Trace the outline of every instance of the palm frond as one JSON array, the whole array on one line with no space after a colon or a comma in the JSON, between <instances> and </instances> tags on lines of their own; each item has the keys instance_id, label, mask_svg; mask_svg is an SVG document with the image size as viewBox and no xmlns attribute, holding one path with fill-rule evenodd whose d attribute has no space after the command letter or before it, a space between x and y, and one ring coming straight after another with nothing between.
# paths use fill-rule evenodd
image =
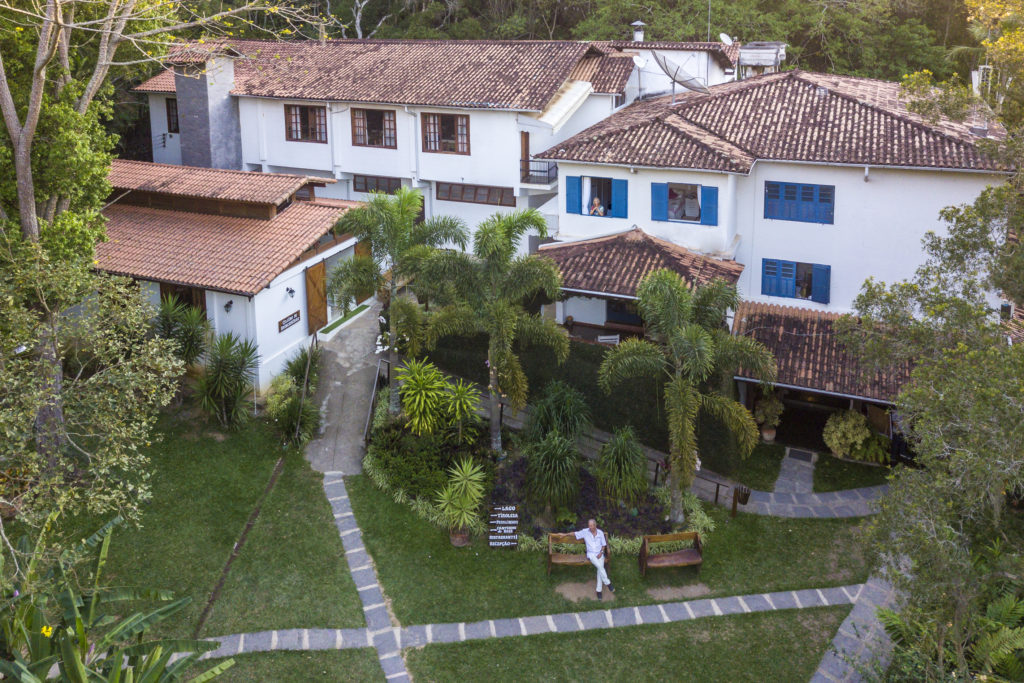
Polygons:
<instances>
[{"instance_id":1,"label":"palm frond","mask_svg":"<svg viewBox=\"0 0 1024 683\"><path fill-rule=\"evenodd\" d=\"M700 406L700 395L694 387L682 377L675 377L665 386L665 405L670 444L670 455L673 468L677 468L679 484L685 489L692 483L696 469L696 420Z\"/></svg>"},{"instance_id":2,"label":"palm frond","mask_svg":"<svg viewBox=\"0 0 1024 683\"><path fill-rule=\"evenodd\" d=\"M677 372L681 372L689 381L696 385L705 381L714 369L717 348L713 338L705 329L694 323L687 323L673 329L667 337L666 344L673 363Z\"/></svg>"},{"instance_id":3,"label":"palm frond","mask_svg":"<svg viewBox=\"0 0 1024 683\"><path fill-rule=\"evenodd\" d=\"M464 251L468 245L469 239L468 229L465 222L460 218L453 216L437 216L425 220L418 224L414 225L412 232L412 242L438 248L455 245Z\"/></svg>"},{"instance_id":4,"label":"palm frond","mask_svg":"<svg viewBox=\"0 0 1024 683\"><path fill-rule=\"evenodd\" d=\"M693 292L693 321L709 330L721 328L725 326L726 315L729 310L736 310L740 301L736 286L720 278L716 278L709 283L697 287Z\"/></svg>"},{"instance_id":5,"label":"palm frond","mask_svg":"<svg viewBox=\"0 0 1024 683\"><path fill-rule=\"evenodd\" d=\"M377 261L366 255L355 255L351 258L340 262L329 274L326 288L328 296L335 307L347 309L350 304L361 294L368 292L375 292L384 283L384 278Z\"/></svg>"},{"instance_id":6,"label":"palm frond","mask_svg":"<svg viewBox=\"0 0 1024 683\"><path fill-rule=\"evenodd\" d=\"M534 254L513 259L500 283L503 295L511 300L522 301L541 292L548 298L553 300L558 297L562 283L560 271L554 261L546 257L539 257Z\"/></svg>"},{"instance_id":7,"label":"palm frond","mask_svg":"<svg viewBox=\"0 0 1024 683\"><path fill-rule=\"evenodd\" d=\"M528 381L517 356L510 351L499 351L489 354L497 367L499 391L508 404L513 409L517 409L526 405L528 394Z\"/></svg>"},{"instance_id":8,"label":"palm frond","mask_svg":"<svg viewBox=\"0 0 1024 683\"><path fill-rule=\"evenodd\" d=\"M441 337L453 335L469 335L478 331L474 312L466 306L452 305L433 310L428 317L424 337L424 344L426 348L432 348Z\"/></svg>"},{"instance_id":9,"label":"palm frond","mask_svg":"<svg viewBox=\"0 0 1024 683\"><path fill-rule=\"evenodd\" d=\"M647 274L637 287L638 308L650 335L659 339L667 338L674 330L691 320L693 303L691 292L678 273L665 269L658 269Z\"/></svg>"},{"instance_id":10,"label":"palm frond","mask_svg":"<svg viewBox=\"0 0 1024 683\"><path fill-rule=\"evenodd\" d=\"M751 453L759 441L759 432L757 424L749 410L741 404L730 398L714 394L701 394L701 408L710 414L718 418L736 438L741 457L745 457Z\"/></svg>"},{"instance_id":11,"label":"palm frond","mask_svg":"<svg viewBox=\"0 0 1024 683\"><path fill-rule=\"evenodd\" d=\"M467 300L466 294L471 294L480 290L480 262L471 255L462 252L443 250L434 250L427 259L417 262L415 269L416 280L415 287L418 294L423 294L429 297L431 301L441 305L447 305Z\"/></svg>"},{"instance_id":12,"label":"palm frond","mask_svg":"<svg viewBox=\"0 0 1024 683\"><path fill-rule=\"evenodd\" d=\"M547 318L537 315L521 314L516 323L516 338L524 344L534 346L544 346L552 349L555 353L558 364L564 363L569 354L570 347L567 331L551 318Z\"/></svg>"},{"instance_id":13,"label":"palm frond","mask_svg":"<svg viewBox=\"0 0 1024 683\"><path fill-rule=\"evenodd\" d=\"M741 367L751 373L764 384L771 384L775 382L778 370L775 358L765 345L750 336L734 336L723 330L720 334L716 334L718 353L717 365L722 371L733 373Z\"/></svg>"},{"instance_id":14,"label":"palm frond","mask_svg":"<svg viewBox=\"0 0 1024 683\"><path fill-rule=\"evenodd\" d=\"M396 334L398 347L402 353L413 358L419 358L426 349L427 333L427 325L426 316L421 306L407 296L398 296L391 301L390 312L391 319Z\"/></svg>"},{"instance_id":15,"label":"palm frond","mask_svg":"<svg viewBox=\"0 0 1024 683\"><path fill-rule=\"evenodd\" d=\"M622 381L640 377L654 377L667 370L665 354L657 345L644 339L630 338L611 348L606 352L598 372L598 383L607 394Z\"/></svg>"}]
</instances>

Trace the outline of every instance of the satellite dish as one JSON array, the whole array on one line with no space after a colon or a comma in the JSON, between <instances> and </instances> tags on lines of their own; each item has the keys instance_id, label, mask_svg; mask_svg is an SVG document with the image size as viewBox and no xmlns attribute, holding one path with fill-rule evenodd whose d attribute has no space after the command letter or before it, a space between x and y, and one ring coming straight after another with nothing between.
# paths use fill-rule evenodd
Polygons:
<instances>
[{"instance_id":1,"label":"satellite dish","mask_svg":"<svg viewBox=\"0 0 1024 683\"><path fill-rule=\"evenodd\" d=\"M692 76L680 66L657 52L652 52L653 56L657 64L672 81L690 90L706 94L710 93L706 85L697 78Z\"/></svg>"},{"instance_id":2,"label":"satellite dish","mask_svg":"<svg viewBox=\"0 0 1024 683\"><path fill-rule=\"evenodd\" d=\"M633 63L638 69L642 69L646 66L647 62L644 58L639 55L634 55L632 58Z\"/></svg>"},{"instance_id":3,"label":"satellite dish","mask_svg":"<svg viewBox=\"0 0 1024 683\"><path fill-rule=\"evenodd\" d=\"M728 46L732 45L734 41L728 34L723 32L719 34L720 41L724 44Z\"/></svg>"}]
</instances>

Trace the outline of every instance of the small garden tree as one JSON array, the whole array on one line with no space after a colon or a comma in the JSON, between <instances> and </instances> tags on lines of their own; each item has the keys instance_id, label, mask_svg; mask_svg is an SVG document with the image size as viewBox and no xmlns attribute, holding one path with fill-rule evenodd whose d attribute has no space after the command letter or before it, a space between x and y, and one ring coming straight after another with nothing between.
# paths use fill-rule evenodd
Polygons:
<instances>
[{"instance_id":1,"label":"small garden tree","mask_svg":"<svg viewBox=\"0 0 1024 683\"><path fill-rule=\"evenodd\" d=\"M599 371L599 384L608 393L619 383L637 376L661 376L665 378L665 405L670 437L670 468L669 473L673 521L683 522L682 493L693 481L697 463L696 421L701 410L718 417L737 438L740 451L744 457L752 451L758 440L758 428L750 412L741 404L720 392L725 381L731 381L732 370L739 366L747 368L764 382L774 381L776 373L775 361L764 346L752 338L732 336L725 324L726 311L736 309L739 299L735 286L719 280L691 290L677 273L667 270L656 270L644 277L637 289L638 306L648 332L648 339L629 339L608 350Z\"/></svg>"},{"instance_id":2,"label":"small garden tree","mask_svg":"<svg viewBox=\"0 0 1024 683\"><path fill-rule=\"evenodd\" d=\"M347 233L370 245L371 255L356 255L333 272L328 285L328 293L336 303L344 305L360 292L375 291L387 285L390 303L396 301L400 284L415 273L417 263L429 255L434 248L454 244L464 249L467 244L466 230L462 220L451 217L437 217L417 222L423 203L423 196L418 189L401 187L392 195L371 192L366 207L350 211L343 215L334 230ZM397 381L396 316L390 315L388 332L388 351L391 370L390 412L396 416L400 409Z\"/></svg>"},{"instance_id":3,"label":"small garden tree","mask_svg":"<svg viewBox=\"0 0 1024 683\"><path fill-rule=\"evenodd\" d=\"M546 224L538 211L529 209L503 214L495 214L480 224L474 236L474 253L438 252L423 263L421 280L425 290L440 306L429 318L429 339L433 341L443 335L483 333L488 337L487 363L489 380L491 448L498 453L502 450L500 423L501 402L504 397L513 409L525 405L528 389L526 377L515 351L516 342L545 345L551 348L559 362L564 362L570 350L566 332L552 320L525 311L524 301L540 292L553 300L559 294L561 279L557 267L551 260L532 255L517 256L518 243L531 229L546 237Z\"/></svg>"}]
</instances>

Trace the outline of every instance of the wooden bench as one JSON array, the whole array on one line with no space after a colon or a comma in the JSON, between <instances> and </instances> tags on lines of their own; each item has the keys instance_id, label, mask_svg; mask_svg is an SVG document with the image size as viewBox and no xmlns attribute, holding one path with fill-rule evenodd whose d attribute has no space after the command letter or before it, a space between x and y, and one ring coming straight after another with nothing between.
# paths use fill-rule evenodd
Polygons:
<instances>
[{"instance_id":1,"label":"wooden bench","mask_svg":"<svg viewBox=\"0 0 1024 683\"><path fill-rule=\"evenodd\" d=\"M575 537L574 533L548 533L548 548L547 573L550 574L552 565L587 566L592 566L585 553L560 553L555 551L555 544L574 544L585 545L584 541ZM603 559L607 567L610 551L606 548L606 552Z\"/></svg>"},{"instance_id":2,"label":"wooden bench","mask_svg":"<svg viewBox=\"0 0 1024 683\"><path fill-rule=\"evenodd\" d=\"M702 548L699 532L682 532L677 533L658 535L644 535L639 556L639 566L641 575L645 577L646 569L652 568L697 566L699 571L702 560ZM693 541L693 547L682 549L668 553L650 554L650 544L655 543L685 541Z\"/></svg>"}]
</instances>

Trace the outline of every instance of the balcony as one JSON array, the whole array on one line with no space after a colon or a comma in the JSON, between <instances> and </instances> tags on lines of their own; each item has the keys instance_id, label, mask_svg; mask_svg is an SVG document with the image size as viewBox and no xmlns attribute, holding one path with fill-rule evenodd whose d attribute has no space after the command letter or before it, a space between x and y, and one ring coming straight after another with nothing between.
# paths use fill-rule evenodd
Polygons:
<instances>
[{"instance_id":1,"label":"balcony","mask_svg":"<svg viewBox=\"0 0 1024 683\"><path fill-rule=\"evenodd\" d=\"M520 161L520 171L521 183L549 186L557 182L558 171L556 162L541 160L527 160L525 159Z\"/></svg>"}]
</instances>

